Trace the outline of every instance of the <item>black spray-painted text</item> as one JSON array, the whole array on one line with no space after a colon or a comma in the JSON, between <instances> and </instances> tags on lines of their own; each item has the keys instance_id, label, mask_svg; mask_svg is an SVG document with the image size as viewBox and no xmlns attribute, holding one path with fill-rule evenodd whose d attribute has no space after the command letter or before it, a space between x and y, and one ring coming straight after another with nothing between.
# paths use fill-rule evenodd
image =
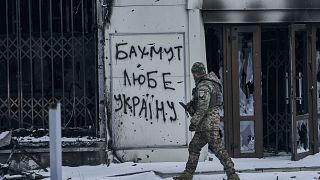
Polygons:
<instances>
[{"instance_id":1,"label":"black spray-painted text","mask_svg":"<svg viewBox=\"0 0 320 180\"><path fill-rule=\"evenodd\" d=\"M138 74L133 72L131 77L132 79L131 81L130 79L130 75L126 72L128 71L124 70L124 86L131 86L140 85L140 86L145 84L149 87L147 88L157 88L158 86L158 81L154 78L151 76L154 75L154 76L158 74L158 71L151 71L147 72L144 74ZM172 83L172 81L168 80L168 76L172 74L169 72L165 72L167 73L161 73L162 78L161 81L165 90L175 90L175 88L170 86Z\"/></svg>"},{"instance_id":2,"label":"black spray-painted text","mask_svg":"<svg viewBox=\"0 0 320 180\"><path fill-rule=\"evenodd\" d=\"M130 113L132 116L137 117L148 119L154 119L154 118L158 120L162 119L165 123L168 118L171 121L175 121L177 120L177 116L174 102L167 100L168 101L163 101L156 99L153 98L154 96L149 97L149 94L145 95L144 97L140 97L136 96L131 97L124 94L116 94L118 95L114 95L115 102L117 106L115 109L116 112L121 111L125 114L126 114Z\"/></svg>"},{"instance_id":3,"label":"black spray-painted text","mask_svg":"<svg viewBox=\"0 0 320 180\"><path fill-rule=\"evenodd\" d=\"M123 60L135 58L143 59L146 58L152 59L157 56L160 60L166 60L170 62L171 61L176 57L179 61L181 60L183 51L182 50L183 46L163 47L155 47L154 45L144 46L136 45L138 46L132 45L128 45L128 43L116 43L116 52L115 56L116 60Z\"/></svg>"}]
</instances>

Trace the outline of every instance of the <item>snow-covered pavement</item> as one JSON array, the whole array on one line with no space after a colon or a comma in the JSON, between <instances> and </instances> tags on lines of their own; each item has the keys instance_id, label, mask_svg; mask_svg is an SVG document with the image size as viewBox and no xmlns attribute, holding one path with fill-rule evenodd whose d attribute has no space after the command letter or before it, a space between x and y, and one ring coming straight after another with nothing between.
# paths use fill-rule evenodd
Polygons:
<instances>
[{"instance_id":1,"label":"snow-covered pavement","mask_svg":"<svg viewBox=\"0 0 320 180\"><path fill-rule=\"evenodd\" d=\"M262 158L261 159L255 158L233 158L236 169L239 173L241 180L320 180L320 153L309 156L299 161L291 161L289 156L282 156ZM171 180L173 175L176 175L184 170L185 162L174 162L152 163L140 163L126 162L126 163L106 165L73 167L63 167L63 179L80 180L102 180L106 179L111 180L158 180L160 179ZM196 180L221 180L227 176L223 172L223 168L217 159L213 154L209 154L208 158L212 161L199 162L196 174L193 179ZM44 175L49 175L48 173L40 172Z\"/></svg>"}]
</instances>

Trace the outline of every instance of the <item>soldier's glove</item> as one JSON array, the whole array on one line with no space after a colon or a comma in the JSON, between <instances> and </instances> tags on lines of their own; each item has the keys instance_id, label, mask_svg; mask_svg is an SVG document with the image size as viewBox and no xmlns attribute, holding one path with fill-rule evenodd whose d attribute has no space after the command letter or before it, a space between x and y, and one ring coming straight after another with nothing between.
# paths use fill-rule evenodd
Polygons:
<instances>
[{"instance_id":1,"label":"soldier's glove","mask_svg":"<svg viewBox=\"0 0 320 180\"><path fill-rule=\"evenodd\" d=\"M196 127L192 122L189 126L189 131L195 131L196 129Z\"/></svg>"},{"instance_id":2,"label":"soldier's glove","mask_svg":"<svg viewBox=\"0 0 320 180\"><path fill-rule=\"evenodd\" d=\"M219 134L220 138L223 138L223 134L221 129L219 127Z\"/></svg>"},{"instance_id":3,"label":"soldier's glove","mask_svg":"<svg viewBox=\"0 0 320 180\"><path fill-rule=\"evenodd\" d=\"M186 107L188 112L190 116L192 116L196 113L195 112L193 105L193 102L191 101L188 103L187 103Z\"/></svg>"}]
</instances>

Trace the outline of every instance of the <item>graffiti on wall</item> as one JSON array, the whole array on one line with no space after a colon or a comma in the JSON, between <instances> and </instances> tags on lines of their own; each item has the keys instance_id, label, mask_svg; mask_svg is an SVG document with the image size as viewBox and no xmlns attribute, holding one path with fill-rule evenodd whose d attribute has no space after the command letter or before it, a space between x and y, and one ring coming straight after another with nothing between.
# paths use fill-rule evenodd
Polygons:
<instances>
[{"instance_id":1,"label":"graffiti on wall","mask_svg":"<svg viewBox=\"0 0 320 180\"><path fill-rule=\"evenodd\" d=\"M176 109L175 111L176 105L174 101L168 100L154 99L155 95L151 93L151 95L147 93L141 97L135 95L130 97L125 94L117 93L119 94L114 94L114 100L117 105L115 112L121 111L125 114L131 113L132 116L137 117L143 117L146 119L151 119L155 118L157 119L161 119L165 122L168 118L168 111L172 114L169 118L172 121L178 120L177 119ZM126 68L123 73L123 78L124 88L139 86L139 87L144 86L150 89L157 88L159 83L162 83L163 83L163 90L175 90L175 88L169 85L173 83L166 77L171 75L170 71L161 74L162 78L159 82L155 78L151 77L152 74L156 75L159 71L149 71L144 74L137 74L133 72L131 75L128 74ZM152 115L155 111L155 117ZM140 67L140 63L139 65L136 67ZM150 95L150 100L148 99Z\"/></svg>"},{"instance_id":2,"label":"graffiti on wall","mask_svg":"<svg viewBox=\"0 0 320 180\"><path fill-rule=\"evenodd\" d=\"M111 55L112 59L111 64L112 68L111 72L112 82L112 96L113 128L118 132L126 131L131 133L135 136L139 136L139 129L144 128L150 130L151 134L157 132L161 136L153 137L143 137L142 132L140 135L144 138L145 142L150 142L163 145L170 144L183 144L182 137L184 137L185 115L184 111L179 105L179 101L185 102L185 64L184 33L169 33L167 34L111 34L110 39ZM169 140L170 134L177 131L177 129L181 129L181 136L174 138L176 140ZM122 137L118 142L125 141ZM122 142L127 145L129 142Z\"/></svg>"}]
</instances>

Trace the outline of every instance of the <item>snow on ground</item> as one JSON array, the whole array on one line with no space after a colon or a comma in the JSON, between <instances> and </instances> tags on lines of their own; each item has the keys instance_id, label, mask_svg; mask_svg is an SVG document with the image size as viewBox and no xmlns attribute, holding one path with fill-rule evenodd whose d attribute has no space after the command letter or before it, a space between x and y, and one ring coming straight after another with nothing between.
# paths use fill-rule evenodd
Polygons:
<instances>
[{"instance_id":1,"label":"snow on ground","mask_svg":"<svg viewBox=\"0 0 320 180\"><path fill-rule=\"evenodd\" d=\"M320 175L318 172L312 171L306 171L300 172L302 171L298 172L285 172L265 173L240 173L239 176L241 180L316 180L320 179ZM223 178L227 179L225 175L197 175L199 176L194 176L193 180L222 180ZM173 178L168 178L165 180L170 180Z\"/></svg>"},{"instance_id":2,"label":"snow on ground","mask_svg":"<svg viewBox=\"0 0 320 180\"><path fill-rule=\"evenodd\" d=\"M158 180L163 179L168 180L172 180L172 178L161 178L158 174L173 173L179 173L183 171L185 166L185 162L174 162L152 163L141 163L125 162L127 163L115 164L111 164L109 167L105 165L73 167L63 167L63 180L108 180ZM237 170L253 170L257 168L281 168L306 167L319 167L313 171L278 172L263 172L239 173L241 180L257 180L255 179L264 180L320 180L320 153L315 155L311 155L299 161L291 161L289 156L282 156L262 158L261 159L255 158L234 158L235 166ZM227 176L224 174L220 174L216 171L222 171L223 167L218 160L213 154L209 154L208 158L212 159L212 161L199 162L199 164L196 172L207 172L211 171L212 174L195 175L193 179L196 180L221 180ZM41 172L44 175L49 175L49 173ZM121 176L115 176L117 175L123 175Z\"/></svg>"},{"instance_id":3,"label":"snow on ground","mask_svg":"<svg viewBox=\"0 0 320 180\"><path fill-rule=\"evenodd\" d=\"M11 131L7 131L0 133L0 140L6 137L10 132Z\"/></svg>"},{"instance_id":4,"label":"snow on ground","mask_svg":"<svg viewBox=\"0 0 320 180\"><path fill-rule=\"evenodd\" d=\"M48 142L50 141L50 137L48 136L36 137L27 136L23 137L20 137L16 139L21 143L27 143L31 142L33 143L44 142ZM81 141L85 142L92 141L102 141L102 139L89 137L90 136L86 136L84 137L72 138L62 137L61 140L63 142L74 142Z\"/></svg>"}]
</instances>

